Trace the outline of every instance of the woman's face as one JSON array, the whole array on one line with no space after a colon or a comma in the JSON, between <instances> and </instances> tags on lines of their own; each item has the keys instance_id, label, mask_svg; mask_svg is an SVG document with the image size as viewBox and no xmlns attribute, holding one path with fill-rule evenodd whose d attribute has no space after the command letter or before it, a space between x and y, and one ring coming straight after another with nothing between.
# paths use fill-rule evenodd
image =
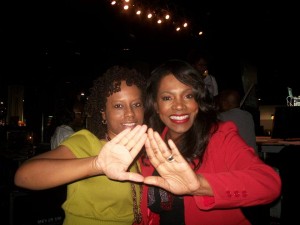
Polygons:
<instances>
[{"instance_id":1,"label":"woman's face","mask_svg":"<svg viewBox=\"0 0 300 225\"><path fill-rule=\"evenodd\" d=\"M125 81L121 81L121 91L114 93L110 96L107 99L105 112L102 113L102 118L107 121L108 137L112 138L118 134L122 131L127 128L132 128L138 125L143 124L144 113L144 109L141 90L135 85L127 86Z\"/></svg>"},{"instance_id":2,"label":"woman's face","mask_svg":"<svg viewBox=\"0 0 300 225\"><path fill-rule=\"evenodd\" d=\"M156 101L155 105L155 109L163 123L170 129L168 135L174 140L190 129L193 123L198 112L198 104L195 99L193 92L192 87L186 85L177 80L174 76L170 74L162 78L158 87L158 92Z\"/></svg>"}]
</instances>

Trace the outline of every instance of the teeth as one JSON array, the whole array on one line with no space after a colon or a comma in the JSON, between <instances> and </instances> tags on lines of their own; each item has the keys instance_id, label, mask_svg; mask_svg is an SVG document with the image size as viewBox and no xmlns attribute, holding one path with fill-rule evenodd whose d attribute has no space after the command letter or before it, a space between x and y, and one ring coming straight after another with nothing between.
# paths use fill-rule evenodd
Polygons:
<instances>
[{"instance_id":1,"label":"teeth","mask_svg":"<svg viewBox=\"0 0 300 225\"><path fill-rule=\"evenodd\" d=\"M175 120L183 120L188 118L190 116L186 115L184 116L170 116L170 119Z\"/></svg>"},{"instance_id":2,"label":"teeth","mask_svg":"<svg viewBox=\"0 0 300 225\"><path fill-rule=\"evenodd\" d=\"M126 124L122 124L125 126L135 126L135 123L124 123Z\"/></svg>"}]
</instances>

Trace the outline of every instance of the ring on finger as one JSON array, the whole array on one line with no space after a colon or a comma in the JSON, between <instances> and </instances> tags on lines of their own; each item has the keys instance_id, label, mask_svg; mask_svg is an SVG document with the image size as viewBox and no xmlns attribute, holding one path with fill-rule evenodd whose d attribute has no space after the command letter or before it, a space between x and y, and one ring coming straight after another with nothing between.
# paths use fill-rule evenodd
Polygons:
<instances>
[{"instance_id":1,"label":"ring on finger","mask_svg":"<svg viewBox=\"0 0 300 225\"><path fill-rule=\"evenodd\" d=\"M167 157L168 162L173 162L175 160L173 156L174 155L169 155L171 156Z\"/></svg>"}]
</instances>

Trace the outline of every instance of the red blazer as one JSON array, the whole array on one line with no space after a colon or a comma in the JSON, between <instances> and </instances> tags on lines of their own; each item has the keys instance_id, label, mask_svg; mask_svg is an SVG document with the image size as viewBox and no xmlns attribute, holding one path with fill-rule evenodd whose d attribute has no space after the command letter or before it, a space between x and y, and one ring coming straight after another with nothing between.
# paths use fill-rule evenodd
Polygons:
<instances>
[{"instance_id":1,"label":"red blazer","mask_svg":"<svg viewBox=\"0 0 300 225\"><path fill-rule=\"evenodd\" d=\"M214 197L202 196L184 196L185 216L185 225L195 225L199 224L208 225L250 225L250 223L245 217L239 207L244 206L250 206L262 204L267 204L273 201L280 195L281 189L281 180L279 175L273 168L266 164L258 157L253 148L249 147L238 134L237 128L233 122L228 121L220 123L219 129L211 138L204 156L202 165L196 172L202 174L209 182L213 190ZM151 212L147 207L147 197L148 187L144 185L141 208L145 225L159 225L159 215ZM152 175L154 168L151 166L146 166L141 163L142 175L147 176ZM166 135L167 128L165 128L162 136Z\"/></svg>"}]
</instances>

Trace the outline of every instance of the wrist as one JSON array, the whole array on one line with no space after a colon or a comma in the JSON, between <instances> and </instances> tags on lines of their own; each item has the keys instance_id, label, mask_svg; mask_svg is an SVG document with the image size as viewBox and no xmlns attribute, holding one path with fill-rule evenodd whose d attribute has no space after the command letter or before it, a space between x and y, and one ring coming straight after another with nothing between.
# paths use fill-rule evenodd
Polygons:
<instances>
[{"instance_id":1,"label":"wrist","mask_svg":"<svg viewBox=\"0 0 300 225\"><path fill-rule=\"evenodd\" d=\"M195 189L195 191L193 191L193 195L202 196L213 196L213 192L211 187L209 183L205 177L200 174L197 174L198 184L198 188Z\"/></svg>"},{"instance_id":2,"label":"wrist","mask_svg":"<svg viewBox=\"0 0 300 225\"><path fill-rule=\"evenodd\" d=\"M103 170L101 164L98 159L98 156L94 156L92 160L92 163L91 168L92 166L92 171L93 175L98 175L103 174Z\"/></svg>"}]
</instances>

